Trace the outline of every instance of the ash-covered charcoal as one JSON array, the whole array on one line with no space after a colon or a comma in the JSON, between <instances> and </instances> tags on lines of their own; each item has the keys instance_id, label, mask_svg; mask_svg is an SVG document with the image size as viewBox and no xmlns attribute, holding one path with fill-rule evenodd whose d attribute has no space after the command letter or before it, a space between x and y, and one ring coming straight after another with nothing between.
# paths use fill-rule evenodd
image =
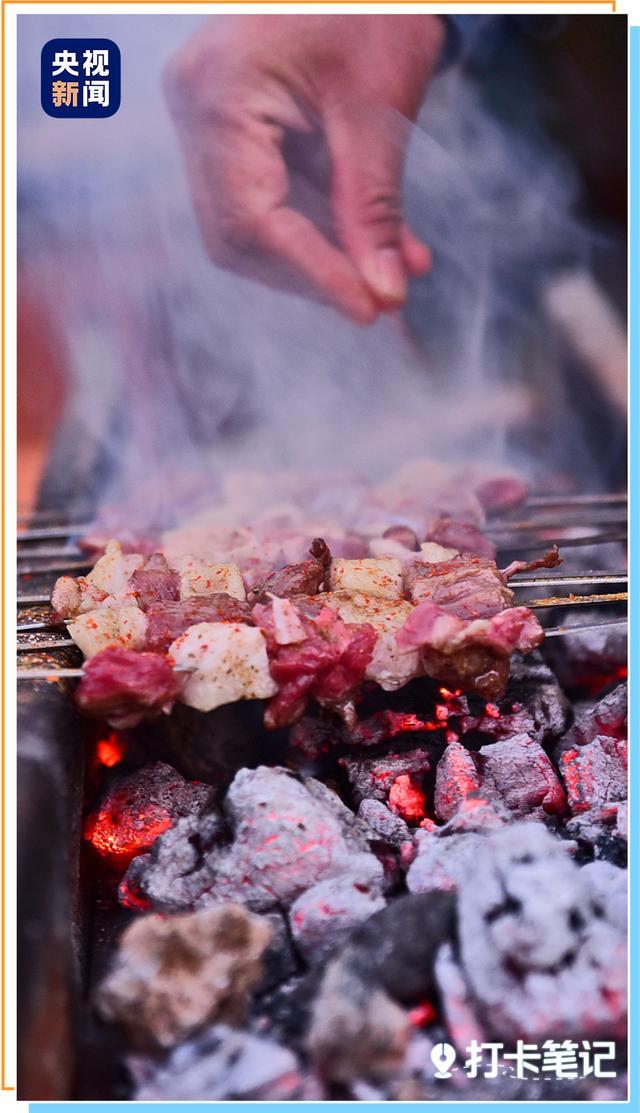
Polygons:
<instances>
[{"instance_id":1,"label":"ash-covered charcoal","mask_svg":"<svg viewBox=\"0 0 640 1113\"><path fill-rule=\"evenodd\" d=\"M237 1024L244 1018L250 993L260 980L262 972L261 959L272 937L269 923L241 907L229 904L188 914L165 917L150 915L135 920L122 936L112 969L99 988L95 1005L103 1019L123 1025L133 1046L153 1048L170 1048L215 1019Z\"/></svg>"},{"instance_id":2,"label":"ash-covered charcoal","mask_svg":"<svg viewBox=\"0 0 640 1113\"><path fill-rule=\"evenodd\" d=\"M624 801L618 805L616 816L615 830L618 837L626 842L628 839L628 802Z\"/></svg>"},{"instance_id":3,"label":"ash-covered charcoal","mask_svg":"<svg viewBox=\"0 0 640 1113\"><path fill-rule=\"evenodd\" d=\"M455 950L451 942L444 942L437 954L434 963L434 975L438 988L448 1036L460 1054L466 1054L466 1050L474 1040L479 1044L486 1042L486 1033L479 1019L477 1005L474 1001L469 985L455 956Z\"/></svg>"},{"instance_id":4,"label":"ash-covered charcoal","mask_svg":"<svg viewBox=\"0 0 640 1113\"><path fill-rule=\"evenodd\" d=\"M289 914L289 920L292 936L299 951L310 964L321 963L342 944L354 929L384 907L386 903L377 885L372 889L348 877L330 878L310 887L293 902Z\"/></svg>"},{"instance_id":5,"label":"ash-covered charcoal","mask_svg":"<svg viewBox=\"0 0 640 1113\"><path fill-rule=\"evenodd\" d=\"M383 1080L397 1072L403 1061L411 1031L411 1025L408 1013L393 1001L387 993L377 985L363 979L359 971L353 968L349 956L340 956L327 967L312 1009L310 1026L306 1041L306 1048L321 1076L331 1081L344 1083L357 1079Z\"/></svg>"},{"instance_id":6,"label":"ash-covered charcoal","mask_svg":"<svg viewBox=\"0 0 640 1113\"><path fill-rule=\"evenodd\" d=\"M119 887L119 901L127 907L152 909L162 913L176 913L195 907L202 894L211 886L213 876L208 857L223 843L225 836L225 825L219 816L213 813L187 816L179 820L163 835L157 839L150 853L134 858Z\"/></svg>"},{"instance_id":7,"label":"ash-covered charcoal","mask_svg":"<svg viewBox=\"0 0 640 1113\"><path fill-rule=\"evenodd\" d=\"M528 816L542 818L546 815L562 815L566 810L565 795L552 763L540 745L524 733L511 738L482 747L479 754L483 792L498 799L517 818Z\"/></svg>"},{"instance_id":8,"label":"ash-covered charcoal","mask_svg":"<svg viewBox=\"0 0 640 1113\"><path fill-rule=\"evenodd\" d=\"M481 833L499 829L514 820L511 814L497 799L487 799L480 790L463 797L458 808L450 819L441 827L436 829L436 834L441 837L470 832Z\"/></svg>"},{"instance_id":9,"label":"ash-covered charcoal","mask_svg":"<svg viewBox=\"0 0 640 1113\"><path fill-rule=\"evenodd\" d=\"M214 829L215 846L207 848L208 829L195 852L187 846L178 846L178 835L171 848L159 847L155 858L142 866L133 880L155 908L154 893L162 903L173 896L170 877L175 876L172 860L174 845L180 855L186 855L187 873L182 873L180 883L187 907L203 907L222 901L237 901L259 912L288 907L301 894L323 879L342 877L379 891L383 882L383 867L369 848L367 830L333 792L314 779L299 780L286 769L262 767L242 770L237 774L222 805L232 836L227 846L219 847ZM194 829L185 827L179 838L188 844L194 840ZM182 896L177 888L175 902ZM161 876L168 865L170 873Z\"/></svg>"},{"instance_id":10,"label":"ash-covered charcoal","mask_svg":"<svg viewBox=\"0 0 640 1113\"><path fill-rule=\"evenodd\" d=\"M415 837L417 852L407 872L406 881L409 891L413 893L431 893L457 890L466 877L473 874L476 859L485 836L476 832L452 833L444 837L436 831L417 830Z\"/></svg>"},{"instance_id":11,"label":"ash-covered charcoal","mask_svg":"<svg viewBox=\"0 0 640 1113\"><path fill-rule=\"evenodd\" d=\"M444 941L455 937L455 896L448 892L401 896L373 915L352 934L345 954L366 981L379 984L393 999L402 1004L413 1005L432 998L436 988L433 971L437 952Z\"/></svg>"},{"instance_id":12,"label":"ash-covered charcoal","mask_svg":"<svg viewBox=\"0 0 640 1113\"><path fill-rule=\"evenodd\" d=\"M583 865L580 874L581 880L587 884L597 910L623 934L627 931L628 875L626 870L604 861L596 861Z\"/></svg>"},{"instance_id":13,"label":"ash-covered charcoal","mask_svg":"<svg viewBox=\"0 0 640 1113\"><path fill-rule=\"evenodd\" d=\"M413 784L419 787L424 776L429 772L431 763L428 752L419 748L408 751L388 754L383 756L365 759L350 757L341 758L339 763L346 768L348 777L353 789L354 797L358 804L365 799L372 799L387 802L395 782L401 776L410 777Z\"/></svg>"},{"instance_id":14,"label":"ash-covered charcoal","mask_svg":"<svg viewBox=\"0 0 640 1113\"><path fill-rule=\"evenodd\" d=\"M458 933L462 966L484 1027L497 1038L533 1040L575 1038L623 1038L625 1028L626 1008L626 937L595 898L593 882L570 858L567 843L551 834L542 823L520 822L486 836L478 845L473 867L459 883L458 910Z\"/></svg>"},{"instance_id":15,"label":"ash-covered charcoal","mask_svg":"<svg viewBox=\"0 0 640 1113\"><path fill-rule=\"evenodd\" d=\"M557 747L556 754L557 760L565 751L586 745L594 741L599 735L621 740L627 738L627 723L628 703L627 684L621 684L595 704L580 713Z\"/></svg>"},{"instance_id":16,"label":"ash-covered charcoal","mask_svg":"<svg viewBox=\"0 0 640 1113\"><path fill-rule=\"evenodd\" d=\"M412 837L412 832L403 818L394 813L383 803L376 799L368 798L361 801L357 814L359 819L366 825L371 833L371 837L394 847L401 847L403 843L409 842Z\"/></svg>"},{"instance_id":17,"label":"ash-covered charcoal","mask_svg":"<svg viewBox=\"0 0 640 1113\"><path fill-rule=\"evenodd\" d=\"M85 824L84 836L98 853L115 866L124 867L132 858L149 850L159 836L170 828L182 817L199 813L209 804L212 794L210 786L185 780L174 768L161 762L157 762L119 780Z\"/></svg>"},{"instance_id":18,"label":"ash-covered charcoal","mask_svg":"<svg viewBox=\"0 0 640 1113\"><path fill-rule=\"evenodd\" d=\"M569 819L565 826L566 833L578 843L581 855L598 860L604 860L617 866L627 866L627 836L621 832L619 820L620 811L623 811L622 828L624 832L624 811L627 807L626 802L595 808L585 812L581 812Z\"/></svg>"},{"instance_id":19,"label":"ash-covered charcoal","mask_svg":"<svg viewBox=\"0 0 640 1113\"><path fill-rule=\"evenodd\" d=\"M178 1047L159 1065L155 1058L129 1057L129 1068L135 1083L133 1101L289 1100L316 1099L323 1097L320 1085L308 1088L299 1061L293 1052L270 1040L244 1031L237 1031L219 1023Z\"/></svg>"},{"instance_id":20,"label":"ash-covered charcoal","mask_svg":"<svg viewBox=\"0 0 640 1113\"><path fill-rule=\"evenodd\" d=\"M455 814L464 799L479 788L481 783L477 757L458 741L450 741L438 762L435 779L434 810L438 819L445 822Z\"/></svg>"},{"instance_id":21,"label":"ash-covered charcoal","mask_svg":"<svg viewBox=\"0 0 640 1113\"><path fill-rule=\"evenodd\" d=\"M559 759L559 770L566 789L568 804L573 815L627 800L628 782L627 770L628 758L627 740L598 735L594 740L577 748L565 750Z\"/></svg>"}]
</instances>

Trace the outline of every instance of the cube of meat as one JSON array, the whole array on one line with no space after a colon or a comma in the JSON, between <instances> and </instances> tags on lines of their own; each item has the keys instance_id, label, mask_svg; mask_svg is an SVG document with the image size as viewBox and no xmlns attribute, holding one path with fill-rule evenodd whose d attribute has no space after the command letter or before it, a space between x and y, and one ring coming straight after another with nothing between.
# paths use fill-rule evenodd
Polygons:
<instances>
[{"instance_id":1,"label":"cube of meat","mask_svg":"<svg viewBox=\"0 0 640 1113\"><path fill-rule=\"evenodd\" d=\"M332 591L354 594L361 591L382 599L401 599L403 592L403 566L400 560L392 557L383 557L352 560L337 558L332 561L330 573L330 586Z\"/></svg>"},{"instance_id":2,"label":"cube of meat","mask_svg":"<svg viewBox=\"0 0 640 1113\"><path fill-rule=\"evenodd\" d=\"M90 658L103 649L109 646L119 646L134 650L142 650L145 645L147 622L146 615L135 605L119 605L115 599L89 612L79 615L67 625L69 635L81 650L86 658Z\"/></svg>"},{"instance_id":3,"label":"cube of meat","mask_svg":"<svg viewBox=\"0 0 640 1113\"><path fill-rule=\"evenodd\" d=\"M89 585L102 591L107 595L122 597L129 592L129 580L133 572L141 568L145 562L144 557L138 553L124 554L118 541L112 540L107 543L104 555L99 558L91 572L87 575L86 580Z\"/></svg>"},{"instance_id":4,"label":"cube of meat","mask_svg":"<svg viewBox=\"0 0 640 1113\"><path fill-rule=\"evenodd\" d=\"M385 691L397 691L412 679L423 673L420 657L419 650L401 651L398 647L394 632L387 632L379 634L374 650L372 659L366 669L365 678L376 683Z\"/></svg>"},{"instance_id":5,"label":"cube of meat","mask_svg":"<svg viewBox=\"0 0 640 1113\"><path fill-rule=\"evenodd\" d=\"M210 711L222 705L244 699L265 699L277 694L277 686L270 674L266 640L259 629L240 623L199 623L190 628L173 642L169 650L169 659L173 660L177 669L193 670L187 677L183 689L183 702L201 711Z\"/></svg>"},{"instance_id":6,"label":"cube of meat","mask_svg":"<svg viewBox=\"0 0 640 1113\"><path fill-rule=\"evenodd\" d=\"M180 575L180 598L185 599L195 595L209 595L215 593L225 593L239 600L245 600L246 592L240 568L234 563L220 564L192 556L185 556L174 559L173 567Z\"/></svg>"}]
</instances>

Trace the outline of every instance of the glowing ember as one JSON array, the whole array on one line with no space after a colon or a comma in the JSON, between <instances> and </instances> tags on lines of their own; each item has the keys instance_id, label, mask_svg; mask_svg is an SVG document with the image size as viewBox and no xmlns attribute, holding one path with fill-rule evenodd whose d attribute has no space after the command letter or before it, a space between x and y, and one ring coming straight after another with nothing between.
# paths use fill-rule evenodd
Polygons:
<instances>
[{"instance_id":1,"label":"glowing ember","mask_svg":"<svg viewBox=\"0 0 640 1113\"><path fill-rule=\"evenodd\" d=\"M428 1001L424 1001L409 1011L409 1020L412 1025L416 1027L424 1027L433 1022L436 1018L436 1012L432 1004Z\"/></svg>"},{"instance_id":2,"label":"glowing ember","mask_svg":"<svg viewBox=\"0 0 640 1113\"><path fill-rule=\"evenodd\" d=\"M408 822L419 822L424 818L426 802L425 796L420 784L412 774L401 774L394 780L389 793L389 808Z\"/></svg>"},{"instance_id":3,"label":"glowing ember","mask_svg":"<svg viewBox=\"0 0 640 1113\"><path fill-rule=\"evenodd\" d=\"M96 747L96 759L99 764L109 768L113 767L120 762L125 755L126 751L126 746L122 739L113 731L108 738L99 740Z\"/></svg>"},{"instance_id":4,"label":"glowing ember","mask_svg":"<svg viewBox=\"0 0 640 1113\"><path fill-rule=\"evenodd\" d=\"M132 858L150 849L158 836L170 828L178 818L200 810L209 799L210 786L187 782L170 766L158 763L144 768L132 775L125 777L116 784L96 811L86 822L84 835L101 857L107 859L115 866L124 868Z\"/></svg>"}]
</instances>

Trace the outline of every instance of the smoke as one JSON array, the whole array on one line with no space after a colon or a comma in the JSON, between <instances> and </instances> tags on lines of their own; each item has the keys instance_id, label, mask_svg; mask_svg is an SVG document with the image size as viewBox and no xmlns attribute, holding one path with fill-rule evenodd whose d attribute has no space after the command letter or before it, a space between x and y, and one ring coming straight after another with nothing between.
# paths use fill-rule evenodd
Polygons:
<instances>
[{"instance_id":1,"label":"smoke","mask_svg":"<svg viewBox=\"0 0 640 1113\"><path fill-rule=\"evenodd\" d=\"M137 529L170 524L178 513L214 500L222 476L236 468L353 472L376 478L416 455L457 463L482 459L518 465L539 479L546 465L561 471L570 465L555 441L571 438L571 463L591 468L592 450L576 423L564 366L566 350L545 309L545 291L554 275L588 268L593 238L575 217L576 183L571 169L554 150L504 127L483 107L475 84L460 70L435 79L410 138L405 196L411 225L434 250L433 274L414 284L406 316L386 318L367 330L353 325L330 308L229 274L206 260L195 223L176 141L159 90L159 73L166 56L194 29L197 19L153 17L20 18L20 48L27 72L44 40L70 33L112 37L121 47L124 67L123 108L112 120L64 123L21 110L20 129L21 251L49 279L67 334L71 390L43 498L50 501L81 494L97 505L118 505ZM330 219L325 198L303 178L305 204L324 226Z\"/></svg>"}]
</instances>

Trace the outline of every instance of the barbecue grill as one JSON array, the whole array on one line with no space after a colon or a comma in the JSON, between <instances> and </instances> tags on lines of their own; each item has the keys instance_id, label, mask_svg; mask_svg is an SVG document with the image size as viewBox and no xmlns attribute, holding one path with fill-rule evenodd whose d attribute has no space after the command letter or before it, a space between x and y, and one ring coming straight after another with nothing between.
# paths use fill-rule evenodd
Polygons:
<instances>
[{"instance_id":1,"label":"barbecue grill","mask_svg":"<svg viewBox=\"0 0 640 1113\"><path fill-rule=\"evenodd\" d=\"M21 737L19 786L20 846L20 963L28 981L20 1003L20 1097L118 1098L128 1094L122 1069L109 1067L109 1062L120 1062L124 1048L120 1037L94 1019L89 1002L112 956L116 942L133 913L117 905L113 877L104 863L97 865L82 843L82 818L121 761L132 771L160 755L188 777L210 774L202 755L207 743L207 718L182 706L155 733L152 751L146 748L148 732L143 727L127 734L126 742L79 718L69 697L81 672L81 654L51 610L48 597L58 574L87 572L93 563L82 546L87 524L37 511L20 517L18 537L18 703ZM525 507L490 520L487 532L504 560L557 543L566 561L559 572L522 573L512 579L517 601L541 612L547 637L568 646L579 636L612 637L618 647L626 632L627 573L624 569L627 506L624 494L532 496ZM239 764L251 765L257 741L269 760L283 760L282 731L267 741L252 707L218 709L216 731L235 737ZM403 718L399 730L425 728L424 716L418 719L401 700ZM47 1053L42 1053L42 1026L47 1029ZM441 716L455 713L455 699ZM244 746L237 742L238 730L246 735ZM99 791L96 769L102 779Z\"/></svg>"}]
</instances>

